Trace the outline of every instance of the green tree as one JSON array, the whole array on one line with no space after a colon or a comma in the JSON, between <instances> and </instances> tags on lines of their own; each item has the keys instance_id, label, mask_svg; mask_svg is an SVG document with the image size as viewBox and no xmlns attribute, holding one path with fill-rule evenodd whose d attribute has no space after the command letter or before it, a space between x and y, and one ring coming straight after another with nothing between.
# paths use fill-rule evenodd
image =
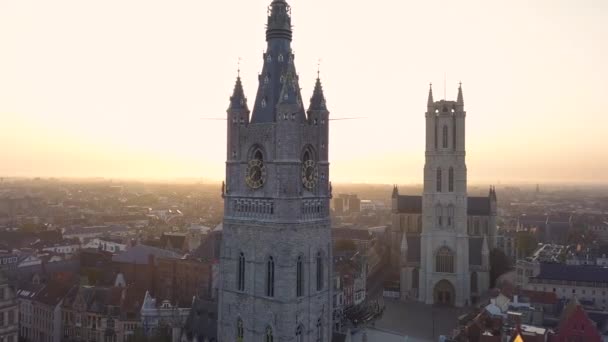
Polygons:
<instances>
[{"instance_id":1,"label":"green tree","mask_svg":"<svg viewBox=\"0 0 608 342\"><path fill-rule=\"evenodd\" d=\"M537 247L538 242L535 236L532 232L524 231L518 231L516 237L516 243L518 255L521 257L526 257L531 255Z\"/></svg>"}]
</instances>

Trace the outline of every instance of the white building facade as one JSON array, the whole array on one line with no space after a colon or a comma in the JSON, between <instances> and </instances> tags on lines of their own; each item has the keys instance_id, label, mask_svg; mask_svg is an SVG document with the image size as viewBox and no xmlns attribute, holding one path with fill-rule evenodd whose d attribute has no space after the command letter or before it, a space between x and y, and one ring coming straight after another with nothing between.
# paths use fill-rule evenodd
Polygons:
<instances>
[{"instance_id":1,"label":"white building facade","mask_svg":"<svg viewBox=\"0 0 608 342\"><path fill-rule=\"evenodd\" d=\"M459 87L457 101L433 101L432 89L429 93L426 116L426 146L423 196L400 196L396 186L393 192L393 224L389 235L392 255L391 262L400 268L400 283L402 299L414 299L429 304L453 305L459 307L466 306L476 301L489 287L489 253L493 247L496 228L496 191L491 187L488 197L469 197L467 193L467 175L465 139L465 114L462 87Z\"/></svg>"}]
</instances>

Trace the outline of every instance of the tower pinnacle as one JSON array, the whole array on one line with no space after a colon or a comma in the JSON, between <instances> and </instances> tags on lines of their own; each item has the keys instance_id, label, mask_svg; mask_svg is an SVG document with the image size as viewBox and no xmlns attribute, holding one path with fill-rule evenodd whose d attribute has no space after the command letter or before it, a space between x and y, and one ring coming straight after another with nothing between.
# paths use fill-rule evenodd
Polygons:
<instances>
[{"instance_id":1,"label":"tower pinnacle","mask_svg":"<svg viewBox=\"0 0 608 342\"><path fill-rule=\"evenodd\" d=\"M291 41L292 37L291 14L291 9L285 0L273 0L269 8L266 36L266 40L269 41L274 38L281 38Z\"/></svg>"},{"instance_id":2,"label":"tower pinnacle","mask_svg":"<svg viewBox=\"0 0 608 342\"><path fill-rule=\"evenodd\" d=\"M462 84L460 81L458 91L457 104L458 106L463 107L464 105L462 89Z\"/></svg>"},{"instance_id":3,"label":"tower pinnacle","mask_svg":"<svg viewBox=\"0 0 608 342\"><path fill-rule=\"evenodd\" d=\"M433 105L434 104L432 88L432 83L430 83L428 99L427 104L429 107Z\"/></svg>"},{"instance_id":4,"label":"tower pinnacle","mask_svg":"<svg viewBox=\"0 0 608 342\"><path fill-rule=\"evenodd\" d=\"M316 82L310 102L309 110L327 110L325 97L324 94L321 82L319 76L316 81Z\"/></svg>"},{"instance_id":5,"label":"tower pinnacle","mask_svg":"<svg viewBox=\"0 0 608 342\"><path fill-rule=\"evenodd\" d=\"M242 109L248 112L247 99L244 93L240 76L240 67L239 69L239 73L237 77L235 85L232 96L230 98L230 103L229 110Z\"/></svg>"}]
</instances>

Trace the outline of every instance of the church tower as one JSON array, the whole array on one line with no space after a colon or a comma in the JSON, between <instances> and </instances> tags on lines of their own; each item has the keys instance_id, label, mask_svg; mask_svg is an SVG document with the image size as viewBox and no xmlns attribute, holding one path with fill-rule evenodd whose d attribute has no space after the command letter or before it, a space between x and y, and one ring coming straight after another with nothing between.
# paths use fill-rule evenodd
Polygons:
<instances>
[{"instance_id":1,"label":"church tower","mask_svg":"<svg viewBox=\"0 0 608 342\"><path fill-rule=\"evenodd\" d=\"M223 187L224 214L220 269L218 336L220 342L247 341L330 341L332 329L331 291L332 257L329 206L331 187L329 182L328 137L329 113L327 109L321 81L317 78L308 109L304 109L291 43L292 39L291 10L285 0L273 0L269 7L266 34L267 48L263 56L263 67L258 79L259 83L255 102L250 113L239 75L228 107L226 181Z\"/></svg>"},{"instance_id":2,"label":"church tower","mask_svg":"<svg viewBox=\"0 0 608 342\"><path fill-rule=\"evenodd\" d=\"M467 170L465 160L465 119L466 115L461 87L459 87L457 101L434 101L431 87L429 91L426 116L426 152L424 172L424 185L422 203L423 217L421 239L421 269L419 283L419 299L428 304L440 303L449 305L462 306L467 304L470 298L469 239L467 228Z\"/></svg>"}]
</instances>

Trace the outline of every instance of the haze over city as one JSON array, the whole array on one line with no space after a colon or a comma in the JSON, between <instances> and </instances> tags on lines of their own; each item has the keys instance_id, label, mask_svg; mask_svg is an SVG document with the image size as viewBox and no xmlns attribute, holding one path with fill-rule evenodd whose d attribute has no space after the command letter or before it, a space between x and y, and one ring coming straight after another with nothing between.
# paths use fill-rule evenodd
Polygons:
<instances>
[{"instance_id":1,"label":"haze over city","mask_svg":"<svg viewBox=\"0 0 608 342\"><path fill-rule=\"evenodd\" d=\"M358 120L333 122L330 134L331 179L336 182L361 182L378 183L421 182L424 156L424 115L429 82L433 83L435 98L455 99L458 83L462 80L467 116L467 156L470 182L608 182L608 143L603 135L608 122L603 102L608 89L608 46L602 43L608 35L608 3L604 1L515 1L503 4L485 1L432 1L418 2L394 0L380 2L311 0L293 1L294 47L305 102L312 93L319 57L321 77L332 118L364 117ZM251 109L262 61L267 0L218 2L196 1L115 1L93 2L59 0L55 1L4 1L0 3L0 110L2 129L0 136L0 176L169 178L200 177L221 181L224 176L226 122L203 119L224 117L237 73L237 61L241 57L241 76Z\"/></svg>"}]
</instances>

